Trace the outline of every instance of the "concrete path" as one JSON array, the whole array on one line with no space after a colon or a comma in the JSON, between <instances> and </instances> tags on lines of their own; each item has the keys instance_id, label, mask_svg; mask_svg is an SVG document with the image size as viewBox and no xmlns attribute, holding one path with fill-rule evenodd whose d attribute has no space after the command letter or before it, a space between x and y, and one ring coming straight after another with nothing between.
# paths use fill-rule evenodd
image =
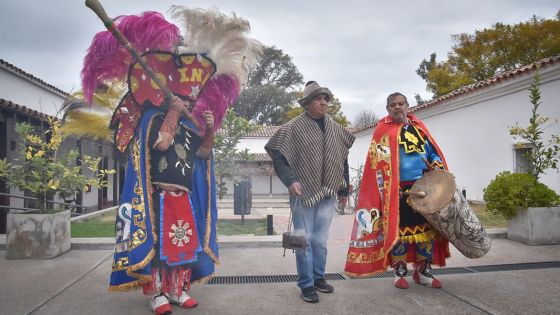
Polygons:
<instances>
[{"instance_id":1,"label":"concrete path","mask_svg":"<svg viewBox=\"0 0 560 315\"><path fill-rule=\"evenodd\" d=\"M414 284L409 278L410 288L405 291L392 287L392 278L350 279L346 277L330 281L336 289L334 294L320 294L319 304L309 304L302 301L295 282L280 282L248 284L215 284L193 285L191 294L199 300L199 306L191 310L184 310L174 307L174 314L432 314L560 314L560 245L530 246L500 238L492 238L492 248L486 256L475 260L465 258L453 248L447 267L439 271L444 289L433 289ZM111 263L111 249L85 250L75 249L56 258L48 260L5 260L5 252L0 251L0 314L152 314L140 292L118 293L106 292ZM295 276L295 256L289 251L284 258L278 236L264 237L221 237L220 264L215 271L218 279L230 276ZM327 273L339 274L343 271L352 216L336 216L333 221L329 242ZM503 237L503 231L491 230L493 237Z\"/></svg>"}]
</instances>

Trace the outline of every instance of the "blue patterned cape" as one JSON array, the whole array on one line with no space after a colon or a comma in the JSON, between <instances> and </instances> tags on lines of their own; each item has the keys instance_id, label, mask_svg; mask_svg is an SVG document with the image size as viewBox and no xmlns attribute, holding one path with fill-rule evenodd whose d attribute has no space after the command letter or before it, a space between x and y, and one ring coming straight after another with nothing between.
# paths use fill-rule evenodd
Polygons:
<instances>
[{"instance_id":1,"label":"blue patterned cape","mask_svg":"<svg viewBox=\"0 0 560 315\"><path fill-rule=\"evenodd\" d=\"M125 291L151 281L151 262L155 254L154 246L157 242L158 232L153 229L152 223L159 219L159 214L154 213L153 203L160 200L153 200L147 188L151 186L150 177L150 151L148 145L148 131L154 116L159 111L152 109L144 113L135 138L131 144L131 150L126 170L123 189L116 217L116 241L109 290L114 291ZM191 281L203 281L212 275L214 271L214 264L218 262L218 246L216 240L217 208L216 203L216 189L213 160L196 158L194 165L192 184L192 191L190 195L191 205L195 218L198 233L203 251L199 253L197 261L188 265L192 271ZM184 120L183 123L187 124L190 128L195 129L189 121Z\"/></svg>"}]
</instances>

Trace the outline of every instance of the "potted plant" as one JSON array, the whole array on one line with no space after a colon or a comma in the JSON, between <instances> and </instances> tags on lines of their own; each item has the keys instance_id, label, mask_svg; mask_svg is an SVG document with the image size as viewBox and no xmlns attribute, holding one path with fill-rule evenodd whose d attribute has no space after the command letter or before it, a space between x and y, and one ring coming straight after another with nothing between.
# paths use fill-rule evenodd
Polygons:
<instances>
[{"instance_id":1,"label":"potted plant","mask_svg":"<svg viewBox=\"0 0 560 315\"><path fill-rule=\"evenodd\" d=\"M549 169L557 169L560 149L560 139L558 135L554 135L546 142L542 139L543 131L547 127L548 118L539 115L538 111L540 104L539 74L538 70L530 87L530 98L533 106L528 128L523 128L517 123L509 129L510 134L518 141L516 144L530 149L525 154L530 166L527 173L517 173L503 172L497 175L484 191L484 197L489 211L503 216L508 220L507 235L508 239L523 242L529 245L554 244L560 244L560 196L545 185L539 182L539 177Z\"/></svg>"},{"instance_id":2,"label":"potted plant","mask_svg":"<svg viewBox=\"0 0 560 315\"><path fill-rule=\"evenodd\" d=\"M34 127L27 123L16 123L15 130L17 137L17 157L14 163L8 163L6 159L0 160L0 178L4 179L8 186L32 193L37 201L37 210L32 213L23 213L13 210L8 213L6 231L6 258L51 258L70 250L70 210L56 209L50 201L57 193L66 195L74 194L88 185L101 188L107 185L105 179L107 174L113 174L113 170L99 170L99 162L101 158L94 158L87 156L81 156L75 148L62 155L59 148L65 137L58 120L52 118L48 120L49 128L42 133L36 131ZM95 176L87 176L82 173L82 167L86 167Z\"/></svg>"},{"instance_id":3,"label":"potted plant","mask_svg":"<svg viewBox=\"0 0 560 315\"><path fill-rule=\"evenodd\" d=\"M560 244L560 206L560 196L545 185L537 181L530 173L511 173L506 171L499 174L493 179L484 191L484 199L490 212L501 215L508 220L507 233L507 238L525 243L529 245Z\"/></svg>"}]
</instances>

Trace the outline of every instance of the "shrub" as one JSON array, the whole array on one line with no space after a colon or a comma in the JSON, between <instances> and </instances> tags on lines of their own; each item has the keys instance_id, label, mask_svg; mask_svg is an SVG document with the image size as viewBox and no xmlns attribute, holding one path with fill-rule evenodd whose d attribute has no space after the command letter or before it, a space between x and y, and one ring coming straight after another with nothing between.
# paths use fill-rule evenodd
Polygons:
<instances>
[{"instance_id":1,"label":"shrub","mask_svg":"<svg viewBox=\"0 0 560 315\"><path fill-rule=\"evenodd\" d=\"M536 181L534 177L527 173L511 173L506 171L498 174L489 184L484 190L483 198L487 205L487 209L494 214L499 214L508 219L514 217L520 208L537 207L552 207L560 204L560 196L545 185Z\"/></svg>"},{"instance_id":2,"label":"shrub","mask_svg":"<svg viewBox=\"0 0 560 315\"><path fill-rule=\"evenodd\" d=\"M38 131L31 125L27 123L16 123L15 130L18 138L16 164L8 162L6 158L0 160L0 179L5 180L8 186L33 193L38 202L39 213L47 213L55 210L48 207L48 202L56 193L67 194L74 194L88 185L100 188L107 186L106 175L114 173L114 170L99 169L101 157L93 157L82 155L75 149L63 154L58 150L65 137L61 130L59 121L53 118L48 118L49 128L43 132ZM93 175L89 176L82 174L82 166L90 170ZM75 163L79 159L81 163Z\"/></svg>"}]
</instances>

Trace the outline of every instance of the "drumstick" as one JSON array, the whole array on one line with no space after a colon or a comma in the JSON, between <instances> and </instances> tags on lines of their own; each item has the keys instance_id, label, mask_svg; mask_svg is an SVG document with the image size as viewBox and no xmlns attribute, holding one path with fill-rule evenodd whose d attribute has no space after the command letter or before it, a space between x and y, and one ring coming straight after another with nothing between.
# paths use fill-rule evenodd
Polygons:
<instances>
[{"instance_id":1,"label":"drumstick","mask_svg":"<svg viewBox=\"0 0 560 315\"><path fill-rule=\"evenodd\" d=\"M420 197L426 197L426 192L419 190L421 191L414 192L408 191L402 192L403 195L415 196Z\"/></svg>"},{"instance_id":2,"label":"drumstick","mask_svg":"<svg viewBox=\"0 0 560 315\"><path fill-rule=\"evenodd\" d=\"M139 54L139 53L130 43L117 28L111 19L109 18L100 2L97 0L86 0L85 5L91 9L101 20L105 26L112 34L116 38L120 45L127 49L134 59L141 65L148 75L164 93L167 100L170 100L174 95L165 84L157 76L152 69L147 63L144 57ZM183 113L195 126L196 128L200 130L200 125L189 112L186 108Z\"/></svg>"}]
</instances>

